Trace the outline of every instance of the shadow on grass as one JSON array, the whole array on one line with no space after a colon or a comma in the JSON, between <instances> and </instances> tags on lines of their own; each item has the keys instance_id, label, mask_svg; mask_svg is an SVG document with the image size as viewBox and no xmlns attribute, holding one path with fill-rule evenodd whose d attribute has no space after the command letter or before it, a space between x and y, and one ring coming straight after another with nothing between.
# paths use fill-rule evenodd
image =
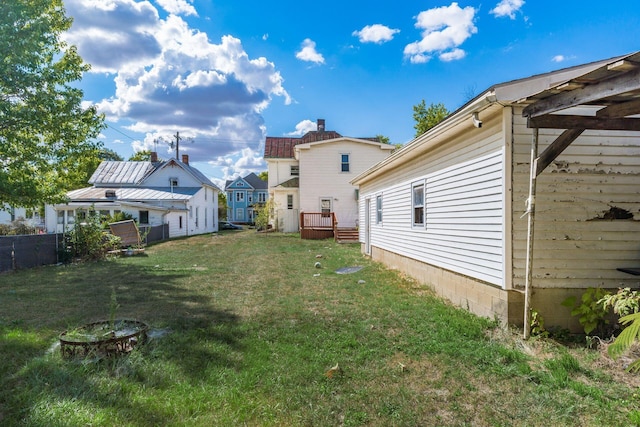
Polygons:
<instances>
[{"instance_id":1,"label":"shadow on grass","mask_svg":"<svg viewBox=\"0 0 640 427\"><path fill-rule=\"evenodd\" d=\"M238 315L217 307L205 289L188 286L190 278L203 272L186 269L164 269L139 263L101 262L31 270L0 277L0 356L4 362L0 384L0 423L8 425L22 423L38 425L42 422L61 421L60 414L40 414L39 407L59 407L70 401L79 402L80 407L102 408L108 413L128 414L128 422L142 425L165 424L169 416L148 402L131 401L126 386L160 389L174 387L173 377L197 383L205 379L207 370L214 368L239 369L237 353L242 351L242 335ZM98 320L109 319L111 297L114 292L117 300L116 317L138 319L167 333L160 338L152 339L124 360L105 360L94 364L63 360L58 356L46 356L47 350L56 343L58 334L67 329Z\"/></svg>"}]
</instances>

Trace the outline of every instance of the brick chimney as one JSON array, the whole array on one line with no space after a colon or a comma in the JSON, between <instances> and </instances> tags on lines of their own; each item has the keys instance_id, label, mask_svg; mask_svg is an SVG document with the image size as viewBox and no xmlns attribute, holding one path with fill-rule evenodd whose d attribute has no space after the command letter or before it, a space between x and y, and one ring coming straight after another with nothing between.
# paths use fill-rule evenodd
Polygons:
<instances>
[{"instance_id":1,"label":"brick chimney","mask_svg":"<svg viewBox=\"0 0 640 427\"><path fill-rule=\"evenodd\" d=\"M189 156L187 154L183 154L182 157L182 163L186 164L187 166L189 163Z\"/></svg>"},{"instance_id":2,"label":"brick chimney","mask_svg":"<svg viewBox=\"0 0 640 427\"><path fill-rule=\"evenodd\" d=\"M320 132L324 132L325 130L325 119L317 119L317 131Z\"/></svg>"},{"instance_id":3,"label":"brick chimney","mask_svg":"<svg viewBox=\"0 0 640 427\"><path fill-rule=\"evenodd\" d=\"M151 152L150 157L150 161L154 163L157 162L158 162L158 157L157 152L153 151L155 152Z\"/></svg>"}]
</instances>

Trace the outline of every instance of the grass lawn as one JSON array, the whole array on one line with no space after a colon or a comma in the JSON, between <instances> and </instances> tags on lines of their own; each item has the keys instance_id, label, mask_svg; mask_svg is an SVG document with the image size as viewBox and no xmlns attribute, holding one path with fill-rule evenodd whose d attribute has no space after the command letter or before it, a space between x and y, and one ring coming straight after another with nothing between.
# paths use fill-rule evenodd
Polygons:
<instances>
[{"instance_id":1,"label":"grass lawn","mask_svg":"<svg viewBox=\"0 0 640 427\"><path fill-rule=\"evenodd\" d=\"M606 360L600 351L564 347L552 341L533 339L525 342L490 320L480 318L442 302L424 287L361 256L358 245L339 245L331 241L304 241L294 235L260 234L248 230L169 241L149 247L143 255L93 263L47 267L0 276L0 425L53 426L479 426L628 426L640 423L640 395L636 377ZM61 331L108 317L113 288L118 301L118 317L142 320L152 327L154 337L127 357L98 361L64 361L55 345ZM354 274L335 274L339 267L363 266Z\"/></svg>"}]
</instances>

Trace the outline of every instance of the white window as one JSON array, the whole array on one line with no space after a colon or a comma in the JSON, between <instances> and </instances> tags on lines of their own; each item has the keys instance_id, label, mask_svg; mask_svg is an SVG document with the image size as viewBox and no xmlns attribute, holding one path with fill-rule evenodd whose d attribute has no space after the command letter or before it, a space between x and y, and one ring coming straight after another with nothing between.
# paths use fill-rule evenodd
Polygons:
<instances>
[{"instance_id":1,"label":"white window","mask_svg":"<svg viewBox=\"0 0 640 427\"><path fill-rule=\"evenodd\" d=\"M288 194L287 197L287 209L292 210L293 208L293 196L292 194Z\"/></svg>"},{"instance_id":2,"label":"white window","mask_svg":"<svg viewBox=\"0 0 640 427\"><path fill-rule=\"evenodd\" d=\"M412 201L413 213L412 211L413 225L416 226L424 226L424 183L415 183L412 187Z\"/></svg>"},{"instance_id":3,"label":"white window","mask_svg":"<svg viewBox=\"0 0 640 427\"><path fill-rule=\"evenodd\" d=\"M242 202L244 201L244 197L245 195L244 191L238 191L234 193L236 194L236 202Z\"/></svg>"},{"instance_id":4,"label":"white window","mask_svg":"<svg viewBox=\"0 0 640 427\"><path fill-rule=\"evenodd\" d=\"M243 221L244 219L244 209L240 208L237 208L236 211L236 220L239 221Z\"/></svg>"},{"instance_id":5,"label":"white window","mask_svg":"<svg viewBox=\"0 0 640 427\"><path fill-rule=\"evenodd\" d=\"M252 193L248 193L248 203L252 203L253 201L253 195Z\"/></svg>"},{"instance_id":6,"label":"white window","mask_svg":"<svg viewBox=\"0 0 640 427\"><path fill-rule=\"evenodd\" d=\"M178 185L178 178L172 177L173 178L169 178L169 181L170 187L177 187Z\"/></svg>"},{"instance_id":7,"label":"white window","mask_svg":"<svg viewBox=\"0 0 640 427\"><path fill-rule=\"evenodd\" d=\"M331 212L332 204L332 200L329 198L322 198L320 202L321 212L323 217L329 216Z\"/></svg>"},{"instance_id":8,"label":"white window","mask_svg":"<svg viewBox=\"0 0 640 427\"><path fill-rule=\"evenodd\" d=\"M291 165L290 168L290 175L293 176L299 176L299 165Z\"/></svg>"},{"instance_id":9,"label":"white window","mask_svg":"<svg viewBox=\"0 0 640 427\"><path fill-rule=\"evenodd\" d=\"M262 192L258 193L258 201L259 203L263 203L266 202L266 193Z\"/></svg>"},{"instance_id":10,"label":"white window","mask_svg":"<svg viewBox=\"0 0 640 427\"><path fill-rule=\"evenodd\" d=\"M376 223L378 224L382 223L382 195L378 195L376 198Z\"/></svg>"},{"instance_id":11,"label":"white window","mask_svg":"<svg viewBox=\"0 0 640 427\"><path fill-rule=\"evenodd\" d=\"M349 157L350 157L349 154L341 154L341 171L344 172L349 172L350 170Z\"/></svg>"}]
</instances>

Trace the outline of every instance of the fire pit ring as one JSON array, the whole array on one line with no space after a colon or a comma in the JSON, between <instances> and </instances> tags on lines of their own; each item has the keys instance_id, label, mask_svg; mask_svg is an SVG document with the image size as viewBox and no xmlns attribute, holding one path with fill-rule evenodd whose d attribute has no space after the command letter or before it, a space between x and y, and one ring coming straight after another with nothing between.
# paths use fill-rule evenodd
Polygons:
<instances>
[{"instance_id":1,"label":"fire pit ring","mask_svg":"<svg viewBox=\"0 0 640 427\"><path fill-rule=\"evenodd\" d=\"M64 331L59 337L61 353L63 358L87 357L91 356L100 357L108 357L121 355L129 353L135 346L142 343L146 340L149 327L146 323L140 321L128 319L118 319L114 321L100 321L87 324L71 330Z\"/></svg>"}]
</instances>

